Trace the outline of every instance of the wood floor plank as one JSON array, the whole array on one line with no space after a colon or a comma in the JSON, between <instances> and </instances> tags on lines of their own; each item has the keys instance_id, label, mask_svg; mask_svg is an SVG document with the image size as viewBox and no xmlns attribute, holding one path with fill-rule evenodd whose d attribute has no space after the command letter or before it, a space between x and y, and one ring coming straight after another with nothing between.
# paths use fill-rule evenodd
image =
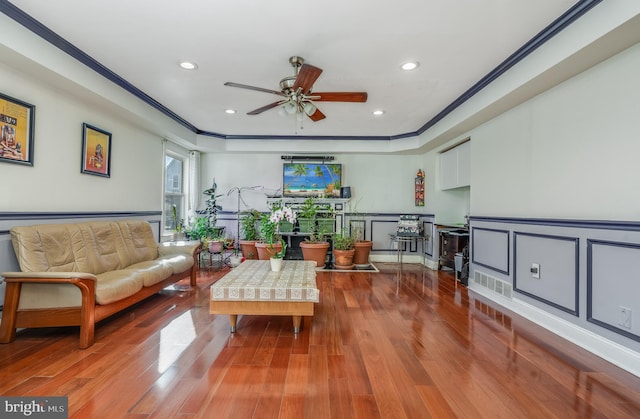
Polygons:
<instances>
[{"instance_id":1,"label":"wood floor plank","mask_svg":"<svg viewBox=\"0 0 640 419\"><path fill-rule=\"evenodd\" d=\"M490 303L456 282L451 272L430 270L406 263L401 273L393 263L379 263L379 273L351 272L317 272L320 301L315 307L315 316L303 318L301 333L293 335L290 318L273 316L240 316L237 334L229 331L228 316L208 314L209 286L229 270L198 272L196 287L177 285L97 324L95 345L82 351L77 348L78 327L31 329L20 332L13 343L0 345L0 396L68 396L70 419L103 418L106 411L113 418L248 418L252 419L397 418L635 418L640 417L640 379L517 315Z\"/></svg>"}]
</instances>

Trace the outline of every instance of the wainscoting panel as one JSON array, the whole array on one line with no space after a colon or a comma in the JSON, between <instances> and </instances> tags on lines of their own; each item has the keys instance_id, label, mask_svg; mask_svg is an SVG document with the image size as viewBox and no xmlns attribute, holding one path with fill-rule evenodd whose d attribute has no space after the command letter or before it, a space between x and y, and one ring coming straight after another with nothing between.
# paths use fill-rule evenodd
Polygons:
<instances>
[{"instance_id":1,"label":"wainscoting panel","mask_svg":"<svg viewBox=\"0 0 640 419\"><path fill-rule=\"evenodd\" d=\"M425 238L424 243L425 243L425 247L424 251L425 255L429 257L433 257L434 251L434 245L435 229L435 225L433 221L423 221L423 229Z\"/></svg>"},{"instance_id":2,"label":"wainscoting panel","mask_svg":"<svg viewBox=\"0 0 640 419\"><path fill-rule=\"evenodd\" d=\"M527 318L631 372L640 372L640 306L640 271L634 262L640 259L640 221L536 219L470 216L471 242L470 279L468 287L481 298L487 298ZM506 236L514 238L509 244L510 268L505 270L504 259L497 258L497 254L505 254ZM540 278L534 278L531 269L533 262L540 265ZM510 299L508 293L510 284L514 287ZM486 249L482 246L494 246L498 249Z\"/></svg>"},{"instance_id":3,"label":"wainscoting panel","mask_svg":"<svg viewBox=\"0 0 640 419\"><path fill-rule=\"evenodd\" d=\"M371 239L373 243L372 251L378 251L395 252L394 244L390 238L389 234L395 234L397 228L398 222L397 218L393 219L377 219L371 220Z\"/></svg>"},{"instance_id":4,"label":"wainscoting panel","mask_svg":"<svg viewBox=\"0 0 640 419\"><path fill-rule=\"evenodd\" d=\"M640 342L640 276L636 261L640 260L640 244L636 243L616 242L589 240L587 246L588 254L587 271L587 320Z\"/></svg>"},{"instance_id":5,"label":"wainscoting panel","mask_svg":"<svg viewBox=\"0 0 640 419\"><path fill-rule=\"evenodd\" d=\"M514 232L514 290L574 315L578 316L578 249L578 238L534 234L530 233ZM539 265L538 274L539 278L535 278L531 268L534 263Z\"/></svg>"},{"instance_id":6,"label":"wainscoting panel","mask_svg":"<svg viewBox=\"0 0 640 419\"><path fill-rule=\"evenodd\" d=\"M500 230L476 227L471 229L471 259L473 263L493 270L509 276L510 242L510 234L508 230Z\"/></svg>"}]
</instances>

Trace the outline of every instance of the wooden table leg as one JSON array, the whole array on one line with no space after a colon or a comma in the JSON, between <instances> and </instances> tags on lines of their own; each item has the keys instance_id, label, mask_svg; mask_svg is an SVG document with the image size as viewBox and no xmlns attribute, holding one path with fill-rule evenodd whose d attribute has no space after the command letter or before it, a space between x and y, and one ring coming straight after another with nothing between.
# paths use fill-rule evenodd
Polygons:
<instances>
[{"instance_id":1,"label":"wooden table leg","mask_svg":"<svg viewBox=\"0 0 640 419\"><path fill-rule=\"evenodd\" d=\"M237 329L237 319L238 315L234 314L229 314L230 330L231 333L236 333Z\"/></svg>"},{"instance_id":2,"label":"wooden table leg","mask_svg":"<svg viewBox=\"0 0 640 419\"><path fill-rule=\"evenodd\" d=\"M301 322L302 316L298 316L294 315L293 318L294 334L298 334L300 332Z\"/></svg>"}]
</instances>

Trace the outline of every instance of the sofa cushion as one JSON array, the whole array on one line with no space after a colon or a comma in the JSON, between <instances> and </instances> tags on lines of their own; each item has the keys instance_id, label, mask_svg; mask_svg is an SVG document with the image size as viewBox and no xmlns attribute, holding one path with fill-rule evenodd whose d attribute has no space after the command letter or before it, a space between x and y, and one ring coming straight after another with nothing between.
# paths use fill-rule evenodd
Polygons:
<instances>
[{"instance_id":1,"label":"sofa cushion","mask_svg":"<svg viewBox=\"0 0 640 419\"><path fill-rule=\"evenodd\" d=\"M148 261L137 263L128 267L127 270L135 270L139 272L143 275L143 286L148 287L164 280L169 277L174 273L172 268L161 261L157 260Z\"/></svg>"},{"instance_id":2,"label":"sofa cushion","mask_svg":"<svg viewBox=\"0 0 640 419\"><path fill-rule=\"evenodd\" d=\"M128 264L129 265L145 261L153 260L158 257L158 246L149 223L145 221L137 220L124 220L116 222L122 235L126 253L129 259Z\"/></svg>"},{"instance_id":3,"label":"sofa cushion","mask_svg":"<svg viewBox=\"0 0 640 419\"><path fill-rule=\"evenodd\" d=\"M158 258L157 260L166 266L172 269L172 273L176 274L187 270L191 268L194 264L194 258L190 255L166 255Z\"/></svg>"},{"instance_id":4,"label":"sofa cushion","mask_svg":"<svg viewBox=\"0 0 640 419\"><path fill-rule=\"evenodd\" d=\"M96 302L99 304L108 304L128 297L143 289L144 273L135 270L123 269L125 270L110 271L97 275L96 290Z\"/></svg>"},{"instance_id":5,"label":"sofa cushion","mask_svg":"<svg viewBox=\"0 0 640 419\"><path fill-rule=\"evenodd\" d=\"M87 263L81 266L83 272L98 274L110 271L124 269L131 263L125 250L125 244L118 224L111 222L89 222L76 224L82 233L83 237L83 245L87 253Z\"/></svg>"},{"instance_id":6,"label":"sofa cushion","mask_svg":"<svg viewBox=\"0 0 640 419\"><path fill-rule=\"evenodd\" d=\"M18 263L22 272L50 272L81 271L81 267L87 264L87 250L84 244L83 236L77 225L70 224L68 225L40 225L12 227L11 232L12 242Z\"/></svg>"}]
</instances>

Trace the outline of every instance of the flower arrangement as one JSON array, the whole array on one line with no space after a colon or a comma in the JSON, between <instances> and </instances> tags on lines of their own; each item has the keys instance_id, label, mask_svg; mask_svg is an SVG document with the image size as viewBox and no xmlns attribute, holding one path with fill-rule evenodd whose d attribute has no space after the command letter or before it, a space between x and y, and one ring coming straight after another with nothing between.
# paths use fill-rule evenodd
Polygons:
<instances>
[{"instance_id":1,"label":"flower arrangement","mask_svg":"<svg viewBox=\"0 0 640 419\"><path fill-rule=\"evenodd\" d=\"M286 243L277 233L277 229L280 222L285 220L293 224L296 222L296 213L289 207L282 205L273 205L271 214L264 214L262 217L261 224L262 234L265 240L270 244L270 248L274 249L273 243L278 240L282 243L282 250L274 254L274 258L283 258L286 252Z\"/></svg>"}]
</instances>

